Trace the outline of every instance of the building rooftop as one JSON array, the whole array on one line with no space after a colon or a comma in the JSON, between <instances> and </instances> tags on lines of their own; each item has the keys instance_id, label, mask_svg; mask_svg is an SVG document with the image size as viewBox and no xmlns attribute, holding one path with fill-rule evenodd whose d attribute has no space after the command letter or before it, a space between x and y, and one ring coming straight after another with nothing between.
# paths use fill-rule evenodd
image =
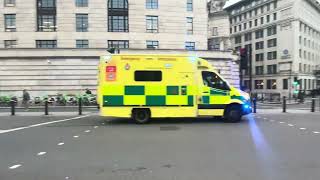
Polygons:
<instances>
[{"instance_id":1,"label":"building rooftop","mask_svg":"<svg viewBox=\"0 0 320 180\"><path fill-rule=\"evenodd\" d=\"M243 2L250 1L252 0L228 0L223 8L224 9L228 9L237 5ZM320 0L306 0L312 3L320 9Z\"/></svg>"}]
</instances>

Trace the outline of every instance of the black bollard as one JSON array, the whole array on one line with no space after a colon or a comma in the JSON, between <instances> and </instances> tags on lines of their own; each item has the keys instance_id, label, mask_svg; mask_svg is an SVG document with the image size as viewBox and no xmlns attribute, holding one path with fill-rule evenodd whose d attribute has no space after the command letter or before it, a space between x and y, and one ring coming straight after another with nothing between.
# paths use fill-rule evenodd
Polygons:
<instances>
[{"instance_id":1,"label":"black bollard","mask_svg":"<svg viewBox=\"0 0 320 180\"><path fill-rule=\"evenodd\" d=\"M256 105L257 101L256 98L253 98L253 113L256 113L257 103Z\"/></svg>"},{"instance_id":2,"label":"black bollard","mask_svg":"<svg viewBox=\"0 0 320 180\"><path fill-rule=\"evenodd\" d=\"M11 115L14 116L15 114L15 101L13 100L10 101L11 109Z\"/></svg>"},{"instance_id":3,"label":"black bollard","mask_svg":"<svg viewBox=\"0 0 320 180\"><path fill-rule=\"evenodd\" d=\"M286 111L286 96L283 96L283 113L287 112Z\"/></svg>"},{"instance_id":4,"label":"black bollard","mask_svg":"<svg viewBox=\"0 0 320 180\"><path fill-rule=\"evenodd\" d=\"M46 100L45 103L45 115L49 115L48 110L48 100Z\"/></svg>"},{"instance_id":5,"label":"black bollard","mask_svg":"<svg viewBox=\"0 0 320 180\"><path fill-rule=\"evenodd\" d=\"M82 100L81 96L78 100L79 110L79 115L82 115Z\"/></svg>"},{"instance_id":6,"label":"black bollard","mask_svg":"<svg viewBox=\"0 0 320 180\"><path fill-rule=\"evenodd\" d=\"M315 101L316 99L313 95L312 97L311 110L311 112L315 112Z\"/></svg>"}]
</instances>

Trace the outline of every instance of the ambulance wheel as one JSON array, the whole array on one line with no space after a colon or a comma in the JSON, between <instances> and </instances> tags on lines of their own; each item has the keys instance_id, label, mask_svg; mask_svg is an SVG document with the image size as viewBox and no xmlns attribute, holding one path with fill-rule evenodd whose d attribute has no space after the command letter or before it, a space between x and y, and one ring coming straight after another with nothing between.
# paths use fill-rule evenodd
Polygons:
<instances>
[{"instance_id":1,"label":"ambulance wheel","mask_svg":"<svg viewBox=\"0 0 320 180\"><path fill-rule=\"evenodd\" d=\"M242 116L241 112L241 108L236 105L233 105L226 109L226 112L224 117L224 121L228 123L237 123L241 121Z\"/></svg>"},{"instance_id":2,"label":"ambulance wheel","mask_svg":"<svg viewBox=\"0 0 320 180\"><path fill-rule=\"evenodd\" d=\"M149 109L134 109L133 112L132 116L134 121L138 124L144 124L149 122L150 120L150 118L151 114Z\"/></svg>"}]
</instances>

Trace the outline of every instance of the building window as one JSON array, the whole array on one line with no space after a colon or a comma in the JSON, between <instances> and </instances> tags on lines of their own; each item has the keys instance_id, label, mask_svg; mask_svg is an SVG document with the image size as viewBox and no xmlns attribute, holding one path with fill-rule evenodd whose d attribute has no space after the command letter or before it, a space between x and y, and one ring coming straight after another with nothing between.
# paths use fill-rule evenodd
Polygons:
<instances>
[{"instance_id":1,"label":"building window","mask_svg":"<svg viewBox=\"0 0 320 180\"><path fill-rule=\"evenodd\" d=\"M240 36L236 36L235 39L235 44L238 44L242 42L241 34Z\"/></svg>"},{"instance_id":2,"label":"building window","mask_svg":"<svg viewBox=\"0 0 320 180\"><path fill-rule=\"evenodd\" d=\"M237 26L234 26L234 33L237 32Z\"/></svg>"},{"instance_id":3,"label":"building window","mask_svg":"<svg viewBox=\"0 0 320 180\"><path fill-rule=\"evenodd\" d=\"M158 0L146 0L146 9L158 9Z\"/></svg>"},{"instance_id":4,"label":"building window","mask_svg":"<svg viewBox=\"0 0 320 180\"><path fill-rule=\"evenodd\" d=\"M242 29L241 23L238 27L239 27L239 31L243 30Z\"/></svg>"},{"instance_id":5,"label":"building window","mask_svg":"<svg viewBox=\"0 0 320 180\"><path fill-rule=\"evenodd\" d=\"M187 17L187 34L193 34L193 18L191 17Z\"/></svg>"},{"instance_id":6,"label":"building window","mask_svg":"<svg viewBox=\"0 0 320 180\"><path fill-rule=\"evenodd\" d=\"M258 19L255 19L255 26L258 26Z\"/></svg>"},{"instance_id":7,"label":"building window","mask_svg":"<svg viewBox=\"0 0 320 180\"><path fill-rule=\"evenodd\" d=\"M244 35L245 39L245 41L251 41L252 39L252 33L250 32L248 33L247 33Z\"/></svg>"},{"instance_id":8,"label":"building window","mask_svg":"<svg viewBox=\"0 0 320 180\"><path fill-rule=\"evenodd\" d=\"M76 2L75 2L77 7L88 7L88 0L76 0Z\"/></svg>"},{"instance_id":9,"label":"building window","mask_svg":"<svg viewBox=\"0 0 320 180\"><path fill-rule=\"evenodd\" d=\"M38 0L38 7L41 8L55 8L56 6L56 0Z\"/></svg>"},{"instance_id":10,"label":"building window","mask_svg":"<svg viewBox=\"0 0 320 180\"><path fill-rule=\"evenodd\" d=\"M274 1L274 9L278 8L277 7L277 1Z\"/></svg>"},{"instance_id":11,"label":"building window","mask_svg":"<svg viewBox=\"0 0 320 180\"><path fill-rule=\"evenodd\" d=\"M16 48L17 42L17 40L4 40L4 48Z\"/></svg>"},{"instance_id":12,"label":"building window","mask_svg":"<svg viewBox=\"0 0 320 180\"><path fill-rule=\"evenodd\" d=\"M4 6L7 7L14 7L16 3L16 1L14 0L4 0Z\"/></svg>"},{"instance_id":13,"label":"building window","mask_svg":"<svg viewBox=\"0 0 320 180\"><path fill-rule=\"evenodd\" d=\"M129 47L129 41L127 40L108 40L108 48L115 48L124 49L128 49Z\"/></svg>"},{"instance_id":14,"label":"building window","mask_svg":"<svg viewBox=\"0 0 320 180\"><path fill-rule=\"evenodd\" d=\"M245 23L243 25L245 31L247 28L247 23Z\"/></svg>"},{"instance_id":15,"label":"building window","mask_svg":"<svg viewBox=\"0 0 320 180\"><path fill-rule=\"evenodd\" d=\"M213 27L212 30L212 36L218 36L218 27ZM231 30L232 30L232 29L231 28Z\"/></svg>"},{"instance_id":16,"label":"building window","mask_svg":"<svg viewBox=\"0 0 320 180\"><path fill-rule=\"evenodd\" d=\"M56 31L56 16L54 15L40 15L42 14L38 15L38 31L45 32L51 32Z\"/></svg>"},{"instance_id":17,"label":"building window","mask_svg":"<svg viewBox=\"0 0 320 180\"><path fill-rule=\"evenodd\" d=\"M270 4L267 4L267 11L270 11Z\"/></svg>"},{"instance_id":18,"label":"building window","mask_svg":"<svg viewBox=\"0 0 320 180\"><path fill-rule=\"evenodd\" d=\"M275 12L273 15L273 20L277 20L277 14Z\"/></svg>"},{"instance_id":19,"label":"building window","mask_svg":"<svg viewBox=\"0 0 320 180\"><path fill-rule=\"evenodd\" d=\"M15 32L16 30L16 14L6 14L4 15L5 21L5 31L8 32Z\"/></svg>"},{"instance_id":20,"label":"building window","mask_svg":"<svg viewBox=\"0 0 320 180\"><path fill-rule=\"evenodd\" d=\"M256 50L263 49L264 47L264 42L262 41L258 42L256 42Z\"/></svg>"},{"instance_id":21,"label":"building window","mask_svg":"<svg viewBox=\"0 0 320 180\"><path fill-rule=\"evenodd\" d=\"M146 31L152 33L157 33L158 31L158 16L146 16Z\"/></svg>"},{"instance_id":22,"label":"building window","mask_svg":"<svg viewBox=\"0 0 320 180\"><path fill-rule=\"evenodd\" d=\"M299 49L299 57L302 58L302 49Z\"/></svg>"},{"instance_id":23,"label":"building window","mask_svg":"<svg viewBox=\"0 0 320 180\"><path fill-rule=\"evenodd\" d=\"M56 25L56 1L54 0L37 0L38 7L37 8L37 31L44 32L51 32L56 31L57 26Z\"/></svg>"},{"instance_id":24,"label":"building window","mask_svg":"<svg viewBox=\"0 0 320 180\"><path fill-rule=\"evenodd\" d=\"M36 48L57 48L57 41L55 40L36 40Z\"/></svg>"},{"instance_id":25,"label":"building window","mask_svg":"<svg viewBox=\"0 0 320 180\"><path fill-rule=\"evenodd\" d=\"M267 20L267 23L271 22L270 21L270 15L268 15L266 16Z\"/></svg>"},{"instance_id":26,"label":"building window","mask_svg":"<svg viewBox=\"0 0 320 180\"><path fill-rule=\"evenodd\" d=\"M76 14L76 31L79 32L88 32L88 14Z\"/></svg>"},{"instance_id":27,"label":"building window","mask_svg":"<svg viewBox=\"0 0 320 180\"><path fill-rule=\"evenodd\" d=\"M187 0L187 11L193 11L193 0Z\"/></svg>"},{"instance_id":28,"label":"building window","mask_svg":"<svg viewBox=\"0 0 320 180\"><path fill-rule=\"evenodd\" d=\"M271 26L273 27L268 27L267 30L267 35L269 36L277 34L277 26Z\"/></svg>"},{"instance_id":29,"label":"building window","mask_svg":"<svg viewBox=\"0 0 320 180\"><path fill-rule=\"evenodd\" d=\"M158 49L159 47L159 42L157 41L146 41L146 48L149 49Z\"/></svg>"},{"instance_id":30,"label":"building window","mask_svg":"<svg viewBox=\"0 0 320 180\"><path fill-rule=\"evenodd\" d=\"M252 28L252 21L249 21L249 28Z\"/></svg>"},{"instance_id":31,"label":"building window","mask_svg":"<svg viewBox=\"0 0 320 180\"><path fill-rule=\"evenodd\" d=\"M299 63L299 72L302 72L302 63Z\"/></svg>"},{"instance_id":32,"label":"building window","mask_svg":"<svg viewBox=\"0 0 320 180\"><path fill-rule=\"evenodd\" d=\"M277 52L275 51L271 52L268 52L267 54L267 58L268 60L272 60L277 59Z\"/></svg>"},{"instance_id":33,"label":"building window","mask_svg":"<svg viewBox=\"0 0 320 180\"><path fill-rule=\"evenodd\" d=\"M264 74L264 70L263 66L256 66L255 69L256 71L256 75L263 75Z\"/></svg>"},{"instance_id":34,"label":"building window","mask_svg":"<svg viewBox=\"0 0 320 180\"><path fill-rule=\"evenodd\" d=\"M288 89L288 79L283 79L283 88L284 90Z\"/></svg>"},{"instance_id":35,"label":"building window","mask_svg":"<svg viewBox=\"0 0 320 180\"><path fill-rule=\"evenodd\" d=\"M277 65L275 64L273 65L268 65L267 68L267 73L270 74L277 74Z\"/></svg>"},{"instance_id":36,"label":"building window","mask_svg":"<svg viewBox=\"0 0 320 180\"><path fill-rule=\"evenodd\" d=\"M277 89L277 83L275 79L271 79L267 80L267 89Z\"/></svg>"},{"instance_id":37,"label":"building window","mask_svg":"<svg viewBox=\"0 0 320 180\"><path fill-rule=\"evenodd\" d=\"M213 39L209 39L208 42L208 50L220 50L220 39L218 38L211 38Z\"/></svg>"},{"instance_id":38,"label":"building window","mask_svg":"<svg viewBox=\"0 0 320 180\"><path fill-rule=\"evenodd\" d=\"M264 30L262 29L260 30L255 31L255 35L256 39L263 38L264 36Z\"/></svg>"},{"instance_id":39,"label":"building window","mask_svg":"<svg viewBox=\"0 0 320 180\"><path fill-rule=\"evenodd\" d=\"M76 40L76 48L89 48L89 41L87 40Z\"/></svg>"},{"instance_id":40,"label":"building window","mask_svg":"<svg viewBox=\"0 0 320 180\"><path fill-rule=\"evenodd\" d=\"M261 25L264 24L264 17L261 17L260 19Z\"/></svg>"},{"instance_id":41,"label":"building window","mask_svg":"<svg viewBox=\"0 0 320 180\"><path fill-rule=\"evenodd\" d=\"M262 80L255 80L255 89L264 89L264 81Z\"/></svg>"},{"instance_id":42,"label":"building window","mask_svg":"<svg viewBox=\"0 0 320 180\"><path fill-rule=\"evenodd\" d=\"M129 32L128 11L128 1L126 0L108 0L108 32Z\"/></svg>"},{"instance_id":43,"label":"building window","mask_svg":"<svg viewBox=\"0 0 320 180\"><path fill-rule=\"evenodd\" d=\"M277 39L271 39L267 41L268 48L277 46Z\"/></svg>"},{"instance_id":44,"label":"building window","mask_svg":"<svg viewBox=\"0 0 320 180\"><path fill-rule=\"evenodd\" d=\"M256 54L256 61L264 61L264 53L258 53L260 54Z\"/></svg>"},{"instance_id":45,"label":"building window","mask_svg":"<svg viewBox=\"0 0 320 180\"><path fill-rule=\"evenodd\" d=\"M108 31L111 32L128 32L128 16L108 16L109 23L108 24Z\"/></svg>"},{"instance_id":46,"label":"building window","mask_svg":"<svg viewBox=\"0 0 320 180\"><path fill-rule=\"evenodd\" d=\"M195 50L195 42L185 42L185 49L188 50Z\"/></svg>"}]
</instances>

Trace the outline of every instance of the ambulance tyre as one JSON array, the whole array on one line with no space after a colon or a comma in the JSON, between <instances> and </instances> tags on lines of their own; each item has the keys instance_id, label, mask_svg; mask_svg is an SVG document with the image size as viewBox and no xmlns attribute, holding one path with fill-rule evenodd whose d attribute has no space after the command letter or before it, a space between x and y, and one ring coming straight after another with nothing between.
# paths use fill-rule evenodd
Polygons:
<instances>
[{"instance_id":1,"label":"ambulance tyre","mask_svg":"<svg viewBox=\"0 0 320 180\"><path fill-rule=\"evenodd\" d=\"M228 107L227 106L226 112L224 116L224 121L228 123L237 123L241 121L242 114L241 113L241 106L239 105L232 105Z\"/></svg>"},{"instance_id":2,"label":"ambulance tyre","mask_svg":"<svg viewBox=\"0 0 320 180\"><path fill-rule=\"evenodd\" d=\"M150 120L151 114L149 109L133 109L132 113L132 117L134 121L138 124L144 124L149 122Z\"/></svg>"}]
</instances>

